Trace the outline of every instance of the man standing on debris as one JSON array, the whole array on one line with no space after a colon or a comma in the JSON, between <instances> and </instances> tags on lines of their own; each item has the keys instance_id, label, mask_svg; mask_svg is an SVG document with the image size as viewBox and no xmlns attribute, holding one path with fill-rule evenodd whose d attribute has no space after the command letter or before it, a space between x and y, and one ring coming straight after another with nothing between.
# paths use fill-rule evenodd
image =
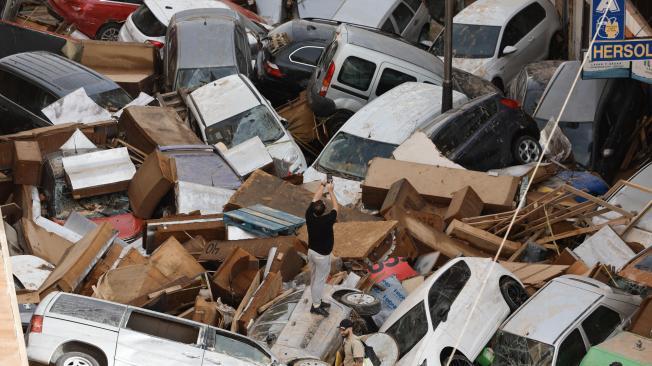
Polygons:
<instances>
[{"instance_id":1,"label":"man standing on debris","mask_svg":"<svg viewBox=\"0 0 652 366\"><path fill-rule=\"evenodd\" d=\"M329 180L327 183L321 182L320 186L315 193L313 200L306 212L306 222L308 234L309 249L308 252L308 260L311 270L311 284L312 306L310 312L316 314L328 317L328 309L331 305L322 301L322 295L328 274L330 273L331 260L330 256L334 245L334 239L333 226L336 222L339 206L333 191L333 184ZM330 212L326 213L326 206L322 198L325 186L328 190L333 208Z\"/></svg>"},{"instance_id":2,"label":"man standing on debris","mask_svg":"<svg viewBox=\"0 0 652 366\"><path fill-rule=\"evenodd\" d=\"M352 328L354 323L349 319L343 319L340 324L339 328L340 334L344 339L343 347L344 353L343 366L363 366L363 363L365 355L365 350L362 341L356 336L354 334Z\"/></svg>"}]
</instances>

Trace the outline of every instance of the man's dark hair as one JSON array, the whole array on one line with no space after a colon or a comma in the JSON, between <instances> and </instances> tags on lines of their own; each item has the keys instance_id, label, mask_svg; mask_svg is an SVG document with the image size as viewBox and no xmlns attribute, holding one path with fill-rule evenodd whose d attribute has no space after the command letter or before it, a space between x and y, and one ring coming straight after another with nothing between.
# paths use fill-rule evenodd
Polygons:
<instances>
[{"instance_id":1,"label":"man's dark hair","mask_svg":"<svg viewBox=\"0 0 652 366\"><path fill-rule=\"evenodd\" d=\"M313 207L315 215L319 216L323 215L326 209L325 202L324 204L323 200L319 200L315 202L314 201Z\"/></svg>"}]
</instances>

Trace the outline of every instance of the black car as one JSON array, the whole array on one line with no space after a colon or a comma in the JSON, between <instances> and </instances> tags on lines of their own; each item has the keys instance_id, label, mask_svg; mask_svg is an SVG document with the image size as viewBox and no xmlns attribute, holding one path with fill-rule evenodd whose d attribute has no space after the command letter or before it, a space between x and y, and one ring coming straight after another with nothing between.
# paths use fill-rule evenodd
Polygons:
<instances>
[{"instance_id":1,"label":"black car","mask_svg":"<svg viewBox=\"0 0 652 366\"><path fill-rule=\"evenodd\" d=\"M276 94L275 98L288 100L296 98L299 93L306 88L309 79L324 49L332 39L339 23L334 21L317 19L297 19L282 24L269 32L268 37L264 45L264 59L259 70L262 88L271 92L265 94Z\"/></svg>"},{"instance_id":2,"label":"black car","mask_svg":"<svg viewBox=\"0 0 652 366\"><path fill-rule=\"evenodd\" d=\"M504 97L497 93L493 93L472 100L458 108L453 109L422 125L419 129L424 132L447 158L468 169L482 171L535 162L539 159L542 150L538 142L540 134L536 122L520 108L518 102Z\"/></svg>"},{"instance_id":3,"label":"black car","mask_svg":"<svg viewBox=\"0 0 652 366\"><path fill-rule=\"evenodd\" d=\"M43 114L41 110L63 97L82 87L85 89L86 94L100 106L110 111L118 111L132 100L129 94L113 81L94 71L73 61L49 52L38 51L15 54L0 59L0 134L9 134L40 127L44 127L52 125Z\"/></svg>"},{"instance_id":4,"label":"black car","mask_svg":"<svg viewBox=\"0 0 652 366\"><path fill-rule=\"evenodd\" d=\"M564 61L554 60L547 60L528 64L521 70L508 86L507 91L507 96L512 99L516 100L521 104L524 111L532 116L537 106L546 87L560 65Z\"/></svg>"},{"instance_id":5,"label":"black car","mask_svg":"<svg viewBox=\"0 0 652 366\"><path fill-rule=\"evenodd\" d=\"M629 148L629 142L635 131L636 123L644 114L647 106L644 92L640 82L630 79L585 79L579 78L574 88L564 112L559 121L559 128L570 141L575 162L584 169L598 173L608 182L612 181L618 171ZM581 65L579 61L566 61L558 68L548 85L533 116L542 130L550 120L558 117Z\"/></svg>"}]
</instances>

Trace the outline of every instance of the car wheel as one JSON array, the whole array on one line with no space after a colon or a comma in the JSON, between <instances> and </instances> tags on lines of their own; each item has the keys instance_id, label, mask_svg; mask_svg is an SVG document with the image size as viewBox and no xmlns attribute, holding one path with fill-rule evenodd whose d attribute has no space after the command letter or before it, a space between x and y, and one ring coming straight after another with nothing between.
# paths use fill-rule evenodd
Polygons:
<instances>
[{"instance_id":1,"label":"car wheel","mask_svg":"<svg viewBox=\"0 0 652 366\"><path fill-rule=\"evenodd\" d=\"M56 366L99 366L99 363L94 357L82 352L67 352L57 359Z\"/></svg>"},{"instance_id":2,"label":"car wheel","mask_svg":"<svg viewBox=\"0 0 652 366\"><path fill-rule=\"evenodd\" d=\"M119 32L120 32L121 25L116 23L107 23L100 28L97 33L95 39L105 41L118 41Z\"/></svg>"},{"instance_id":3,"label":"car wheel","mask_svg":"<svg viewBox=\"0 0 652 366\"><path fill-rule=\"evenodd\" d=\"M441 365L443 366L447 365L452 366L473 366L473 363L467 358L463 355L459 354L455 354L452 358L449 365L448 361L450 356L448 356L444 357L441 361Z\"/></svg>"},{"instance_id":4,"label":"car wheel","mask_svg":"<svg viewBox=\"0 0 652 366\"><path fill-rule=\"evenodd\" d=\"M527 301L528 295L523 286L513 279L508 277L506 277L500 280L500 289L501 293L511 312L516 310Z\"/></svg>"},{"instance_id":5,"label":"car wheel","mask_svg":"<svg viewBox=\"0 0 652 366\"><path fill-rule=\"evenodd\" d=\"M329 139L333 137L337 132L346 122L353 114L352 112L345 110L339 110L331 116L326 119L325 124L326 130L328 134Z\"/></svg>"},{"instance_id":6,"label":"car wheel","mask_svg":"<svg viewBox=\"0 0 652 366\"><path fill-rule=\"evenodd\" d=\"M522 135L517 138L513 146L513 153L515 161L519 164L526 164L538 161L540 157L541 153L541 148L538 142L533 137L526 135Z\"/></svg>"},{"instance_id":7,"label":"car wheel","mask_svg":"<svg viewBox=\"0 0 652 366\"><path fill-rule=\"evenodd\" d=\"M342 296L341 301L343 304L348 306L361 316L371 316L375 315L379 313L381 309L381 305L379 300L372 295L366 294L359 292L354 292Z\"/></svg>"}]
</instances>

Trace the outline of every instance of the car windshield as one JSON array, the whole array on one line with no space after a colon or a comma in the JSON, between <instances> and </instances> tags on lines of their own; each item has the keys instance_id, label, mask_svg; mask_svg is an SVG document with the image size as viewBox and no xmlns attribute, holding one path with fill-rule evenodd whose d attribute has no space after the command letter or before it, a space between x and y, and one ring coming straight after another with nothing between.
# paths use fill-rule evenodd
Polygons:
<instances>
[{"instance_id":1,"label":"car windshield","mask_svg":"<svg viewBox=\"0 0 652 366\"><path fill-rule=\"evenodd\" d=\"M559 126L566 137L568 138L572 145L572 150L574 158L578 164L587 168L591 166L591 161L594 136L594 122L572 122L560 121ZM540 129L543 129L548 121L538 118L536 120Z\"/></svg>"},{"instance_id":2,"label":"car windshield","mask_svg":"<svg viewBox=\"0 0 652 366\"><path fill-rule=\"evenodd\" d=\"M236 146L249 139L258 136L265 145L275 142L283 136L284 132L274 115L270 111L266 105L259 105L255 107L212 125L205 129L208 144L224 143L229 148Z\"/></svg>"},{"instance_id":3,"label":"car windshield","mask_svg":"<svg viewBox=\"0 0 652 366\"><path fill-rule=\"evenodd\" d=\"M367 169L367 163L375 157L387 158L391 156L392 152L396 149L397 145L367 139L352 135L345 132L339 132L328 145L317 163L317 167L330 173L346 178L358 180L364 179Z\"/></svg>"},{"instance_id":4,"label":"car windshield","mask_svg":"<svg viewBox=\"0 0 652 366\"><path fill-rule=\"evenodd\" d=\"M88 96L100 106L106 109L111 112L114 112L119 110L132 101L132 99L126 91L120 88L110 90L91 95Z\"/></svg>"},{"instance_id":5,"label":"car windshield","mask_svg":"<svg viewBox=\"0 0 652 366\"><path fill-rule=\"evenodd\" d=\"M291 315L302 296L304 291L300 290L290 295L273 306L262 314L253 325L249 334L251 338L259 342L266 343L271 346L275 341L287 323Z\"/></svg>"},{"instance_id":6,"label":"car windshield","mask_svg":"<svg viewBox=\"0 0 652 366\"><path fill-rule=\"evenodd\" d=\"M185 88L191 90L219 79L230 75L237 74L236 68L232 66L225 67L199 68L180 69L177 74L176 89Z\"/></svg>"},{"instance_id":7,"label":"car windshield","mask_svg":"<svg viewBox=\"0 0 652 366\"><path fill-rule=\"evenodd\" d=\"M552 365L554 350L553 346L530 339L499 330L494 338L493 347L495 358L492 366L547 366Z\"/></svg>"},{"instance_id":8,"label":"car windshield","mask_svg":"<svg viewBox=\"0 0 652 366\"><path fill-rule=\"evenodd\" d=\"M453 23L453 56L459 58L491 58L495 53L496 46L501 28L500 26L490 26ZM444 37L442 33L433 46L433 52L438 56L444 56Z\"/></svg>"}]
</instances>

